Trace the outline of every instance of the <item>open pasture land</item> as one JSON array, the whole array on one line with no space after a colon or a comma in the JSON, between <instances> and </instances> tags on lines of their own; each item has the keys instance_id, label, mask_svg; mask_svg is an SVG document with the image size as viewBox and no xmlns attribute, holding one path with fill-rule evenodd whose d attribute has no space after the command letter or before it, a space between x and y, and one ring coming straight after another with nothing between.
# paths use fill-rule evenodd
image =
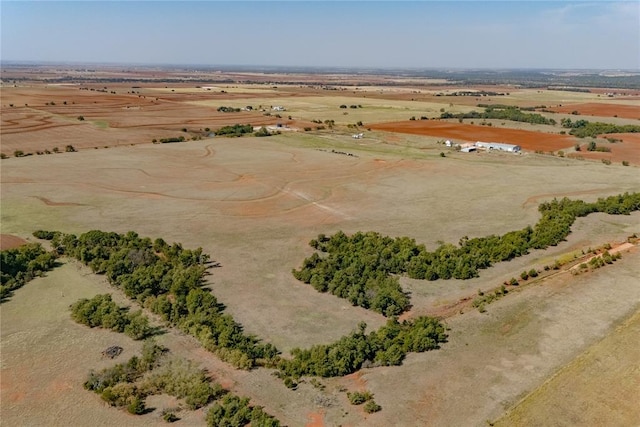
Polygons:
<instances>
[{"instance_id":1,"label":"open pasture land","mask_svg":"<svg viewBox=\"0 0 640 427\"><path fill-rule=\"evenodd\" d=\"M636 345L640 336L640 311L636 311L631 317L623 322L609 335L589 348L532 393L528 395L494 425L501 426L525 425L530 426L595 425L640 425L640 413L637 409L637 403L640 398L640 371L637 364L640 359L640 347Z\"/></svg>"},{"instance_id":2,"label":"open pasture land","mask_svg":"<svg viewBox=\"0 0 640 427\"><path fill-rule=\"evenodd\" d=\"M460 238L506 233L538 222L537 203L563 196L587 200L639 189L637 169L532 154L525 156L450 153L441 159L442 145L426 141L418 148L405 143L415 137L397 134L392 145L379 138L357 140L330 132L321 134L295 133L262 138L217 138L176 144L123 146L107 150L87 150L55 156L39 156L2 160L2 232L25 237L38 228L80 233L93 229L123 232L133 230L144 236L182 243L187 248L203 247L221 267L212 269L208 286L246 331L276 345L285 355L293 348L331 342L355 329L364 320L372 330L386 322L383 317L296 281L291 274L312 251L307 242L321 233L375 231L392 236L410 236L433 250L439 241L456 243ZM327 425L478 425L495 418L606 333L638 307L638 251L591 275L558 276L549 287L544 282L515 293L491 305L487 314L469 312L448 320L451 341L440 350L408 357L403 367L364 369L356 382L354 377L324 380L325 392L303 383L297 391L288 390L266 370L229 373L229 388L247 396L289 425L303 425L316 419ZM433 282L405 281L414 305L411 315L434 311L480 289L495 287L524 270L539 268L564 254L619 240L640 231L640 215L628 216L595 215L577 221L567 241L544 252L539 251L481 272L480 278L464 281ZM48 394L52 405L39 407L36 397L26 394L14 417L35 409L62 426L65 415L54 411L56 399L76 399L95 419L116 420L123 425L147 425L158 420L151 414L136 418L105 407L95 396L76 388L74 394ZM61 375L69 371L67 388L78 386L90 362L71 364L74 344L96 339L96 331L72 325L79 330L63 354L40 352L33 355ZM343 388L351 391L367 386L384 410L371 416L348 404ZM3 325L20 322L17 311L5 310L13 304L29 304L37 295L35 282L26 284L2 309ZM29 346L4 346L10 339L3 328L3 359L20 361ZM3 404L22 389L6 381L3 373ZM67 314L52 307L44 321L69 322ZM53 271L46 279L63 280L81 294L84 284L58 278ZM216 358L201 350L198 360L205 362ZM34 372L33 384L49 385L38 377ZM56 358L64 358L66 366L56 365ZM20 332L34 340L31 329ZM19 366L26 373L34 363ZM103 341L88 348L107 347Z\"/></svg>"}]
</instances>

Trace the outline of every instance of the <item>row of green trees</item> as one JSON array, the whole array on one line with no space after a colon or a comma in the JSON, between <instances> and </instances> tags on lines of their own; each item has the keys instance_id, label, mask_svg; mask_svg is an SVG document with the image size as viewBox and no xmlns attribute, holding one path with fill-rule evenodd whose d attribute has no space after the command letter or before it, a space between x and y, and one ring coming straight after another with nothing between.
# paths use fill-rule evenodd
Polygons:
<instances>
[{"instance_id":1,"label":"row of green trees","mask_svg":"<svg viewBox=\"0 0 640 427\"><path fill-rule=\"evenodd\" d=\"M609 123L597 122L591 122L581 119L574 122L571 119L567 118L561 120L562 127L571 129L570 134L580 138L591 137L596 137L601 134L622 133L636 133L640 132L640 126L636 125L618 125Z\"/></svg>"},{"instance_id":2,"label":"row of green trees","mask_svg":"<svg viewBox=\"0 0 640 427\"><path fill-rule=\"evenodd\" d=\"M112 299L111 295L107 294L98 295L91 299L81 299L71 306L71 316L77 322L92 327L98 327L110 329L116 332L124 333L135 340L140 340L148 337L153 334L154 330L149 323L149 319L143 315L141 310L132 313L126 308L118 306Z\"/></svg>"},{"instance_id":3,"label":"row of green trees","mask_svg":"<svg viewBox=\"0 0 640 427\"><path fill-rule=\"evenodd\" d=\"M56 232L38 231L33 234L37 237L49 239L59 252L77 258L99 274L104 274L113 285L123 290L126 295L160 316L170 324L197 338L205 348L237 367L247 369L257 365L277 367L284 379L303 375L320 376L338 376L354 372L365 364L369 366L400 364L408 352L417 352L437 348L446 338L442 324L435 319L418 317L415 321L399 323L394 317L380 330L364 335L366 325L362 324L358 332L342 338L333 344L313 347L309 350L295 350L291 359L282 358L274 345L260 343L256 337L245 335L240 325L230 316L223 313L223 307L209 291L201 287L209 257L200 249L188 250L177 244L169 245L161 239L140 238L134 231L123 234L94 230L78 236ZM92 300L79 302L74 309L90 324L103 324L121 324L110 320L115 310L109 296L100 296Z\"/></svg>"},{"instance_id":4,"label":"row of green trees","mask_svg":"<svg viewBox=\"0 0 640 427\"><path fill-rule=\"evenodd\" d=\"M261 362L273 359L279 352L271 344L262 344L256 337L244 334L243 329L231 316L223 312L224 308L208 290L201 288L209 259L202 249L188 250L177 244L170 245L160 238L153 242L148 238L142 238L133 232L122 234L93 230L79 236L54 232L38 231L33 234L37 237L50 239L59 252L78 259L98 274L104 274L111 284L119 288L130 298L159 315L170 324L197 338L205 348L237 367L248 369Z\"/></svg>"},{"instance_id":5,"label":"row of green trees","mask_svg":"<svg viewBox=\"0 0 640 427\"><path fill-rule=\"evenodd\" d=\"M444 325L437 319L425 316L408 321L399 322L395 317L390 318L385 325L376 331L366 334L366 325L363 321L357 330L334 343L326 345L317 345L307 349L296 348L292 350L293 359L282 359L279 364L279 376L284 378L288 377L297 378L304 376L332 377L345 375L355 372L363 367L385 366L400 365L408 352L423 352L439 348L439 344L445 342L447 338Z\"/></svg>"},{"instance_id":6,"label":"row of green trees","mask_svg":"<svg viewBox=\"0 0 640 427\"><path fill-rule=\"evenodd\" d=\"M0 251L0 304L10 298L14 291L35 277L40 276L45 272L51 270L56 264L57 254L53 252L48 252L38 243L28 243L17 248Z\"/></svg>"},{"instance_id":7,"label":"row of green trees","mask_svg":"<svg viewBox=\"0 0 640 427\"><path fill-rule=\"evenodd\" d=\"M456 119L497 119L538 124L555 125L556 121L537 113L523 113L520 108L515 106L496 105L494 106L487 106L484 112L470 111L472 112L454 114L450 112L443 112L439 118L444 119L458 118Z\"/></svg>"},{"instance_id":8,"label":"row of green trees","mask_svg":"<svg viewBox=\"0 0 640 427\"><path fill-rule=\"evenodd\" d=\"M493 235L476 238L463 237L458 244L443 244L432 252L408 237L391 238L375 232L358 232L350 236L340 231L329 237L322 234L310 242L311 246L320 251L323 255L316 253L304 260L301 268L293 271L294 277L322 292L328 292L348 300L352 303L381 313L387 316L395 315L409 308L409 298L402 290L397 278L391 275L405 274L412 278L424 280L451 279L467 279L479 276L479 270L487 268L496 262L507 261L526 254L532 249L542 249L556 245L567 237L576 218L595 212L604 212L610 214L627 214L640 209L640 193L626 193L589 203L580 200L556 199L538 206L542 216L535 226L509 232L501 236Z\"/></svg>"},{"instance_id":9,"label":"row of green trees","mask_svg":"<svg viewBox=\"0 0 640 427\"><path fill-rule=\"evenodd\" d=\"M237 124L230 126L225 126L215 131L215 135L224 135L233 137L237 137L241 136L245 134L249 134L253 132L253 125L249 124L244 125Z\"/></svg>"}]
</instances>

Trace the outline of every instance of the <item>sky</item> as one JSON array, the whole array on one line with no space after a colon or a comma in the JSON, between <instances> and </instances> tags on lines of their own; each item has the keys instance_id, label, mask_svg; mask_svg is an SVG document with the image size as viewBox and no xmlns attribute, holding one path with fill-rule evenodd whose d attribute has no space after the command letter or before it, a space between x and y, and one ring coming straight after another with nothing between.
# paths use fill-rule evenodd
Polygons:
<instances>
[{"instance_id":1,"label":"sky","mask_svg":"<svg viewBox=\"0 0 640 427\"><path fill-rule=\"evenodd\" d=\"M0 59L7 61L77 62L88 63L212 65L390 68L499 68L612 69L640 70L640 1L592 1L573 2L555 1L258 1L106 1L2 1L0 5Z\"/></svg>"}]
</instances>

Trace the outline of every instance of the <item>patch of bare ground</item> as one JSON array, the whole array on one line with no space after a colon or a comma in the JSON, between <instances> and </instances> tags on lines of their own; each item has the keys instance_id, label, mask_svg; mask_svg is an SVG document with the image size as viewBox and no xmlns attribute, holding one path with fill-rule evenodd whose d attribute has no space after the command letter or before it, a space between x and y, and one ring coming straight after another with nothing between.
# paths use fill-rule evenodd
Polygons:
<instances>
[{"instance_id":1,"label":"patch of bare ground","mask_svg":"<svg viewBox=\"0 0 640 427\"><path fill-rule=\"evenodd\" d=\"M624 161L630 165L636 167L640 165L640 134L636 133L623 133L621 134L611 134L601 135L597 140L597 146L609 148L610 152L591 151L587 151L587 143L581 144L581 151L571 153L570 157L597 160L607 160L619 165ZM606 138L614 138L620 141L613 143L608 142Z\"/></svg>"},{"instance_id":2,"label":"patch of bare ground","mask_svg":"<svg viewBox=\"0 0 640 427\"><path fill-rule=\"evenodd\" d=\"M0 250L5 250L17 248L27 243L27 241L20 237L8 234L0 234Z\"/></svg>"},{"instance_id":3,"label":"patch of bare ground","mask_svg":"<svg viewBox=\"0 0 640 427\"><path fill-rule=\"evenodd\" d=\"M562 113L571 113L576 111L581 115L605 117L618 117L632 119L640 119L640 105L618 104L606 102L600 103L591 103L569 104L550 108L551 111Z\"/></svg>"}]
</instances>

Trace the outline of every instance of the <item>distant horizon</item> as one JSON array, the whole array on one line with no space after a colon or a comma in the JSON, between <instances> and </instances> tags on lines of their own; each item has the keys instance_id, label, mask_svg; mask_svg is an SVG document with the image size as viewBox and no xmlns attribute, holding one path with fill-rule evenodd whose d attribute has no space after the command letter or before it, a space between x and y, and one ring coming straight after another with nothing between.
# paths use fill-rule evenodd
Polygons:
<instances>
[{"instance_id":1,"label":"distant horizon","mask_svg":"<svg viewBox=\"0 0 640 427\"><path fill-rule=\"evenodd\" d=\"M569 72L573 71L580 72L597 72L616 71L640 74L640 69L606 68L582 68L524 67L500 68L478 67L388 67L343 66L321 65L316 66L302 65L233 64L161 63L110 62L74 61L45 61L25 59L0 59L0 66L28 65L65 66L85 66L125 67L172 68L181 68L224 69L230 71L236 71L253 69L302 70L351 70L410 71L478 71L482 72L491 71L538 71Z\"/></svg>"},{"instance_id":2,"label":"distant horizon","mask_svg":"<svg viewBox=\"0 0 640 427\"><path fill-rule=\"evenodd\" d=\"M1 61L161 66L178 66L377 69L584 70L640 70L640 2L632 1L373 1L252 1L159 1L106 2L102 1L1 1Z\"/></svg>"}]
</instances>

